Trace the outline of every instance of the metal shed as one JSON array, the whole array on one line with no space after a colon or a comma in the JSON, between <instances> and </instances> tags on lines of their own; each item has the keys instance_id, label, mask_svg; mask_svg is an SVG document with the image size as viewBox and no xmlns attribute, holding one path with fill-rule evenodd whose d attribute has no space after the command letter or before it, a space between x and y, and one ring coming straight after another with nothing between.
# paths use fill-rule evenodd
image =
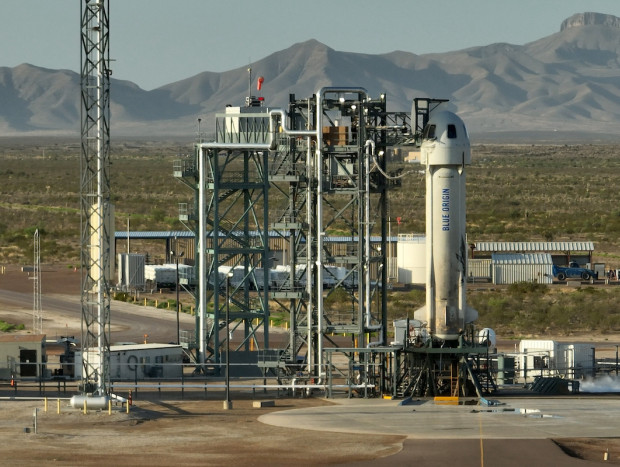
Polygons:
<instances>
[{"instance_id":1,"label":"metal shed","mask_svg":"<svg viewBox=\"0 0 620 467\"><path fill-rule=\"evenodd\" d=\"M552 268L553 264L552 258L549 253L536 253L502 254L496 253L492 255L492 280L494 284L510 284L518 282L535 282L543 284L551 284L553 280Z\"/></svg>"}]
</instances>

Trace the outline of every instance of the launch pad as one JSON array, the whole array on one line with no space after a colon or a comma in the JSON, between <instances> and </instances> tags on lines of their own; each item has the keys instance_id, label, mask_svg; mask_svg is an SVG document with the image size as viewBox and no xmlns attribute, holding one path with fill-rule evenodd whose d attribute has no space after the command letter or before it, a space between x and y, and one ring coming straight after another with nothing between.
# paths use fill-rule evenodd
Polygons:
<instances>
[{"instance_id":1,"label":"launch pad","mask_svg":"<svg viewBox=\"0 0 620 467\"><path fill-rule=\"evenodd\" d=\"M242 332L243 340L232 351L268 356L270 361L258 361L259 368L281 372L287 380L306 381L308 387L332 386L335 379L366 396L389 394L399 397L414 394L482 394L491 378L481 370L489 348L476 346L474 337L462 334L478 314L466 305L465 165L469 163L469 139L463 122L454 114L436 109L444 100L415 98L411 115L387 111L387 97L372 98L365 89L354 87L326 87L304 100L291 95L287 110L265 107L263 98L248 96L245 107L229 107L216 118L215 142L198 142L194 158L175 162L174 175L194 190L194 210L184 203L182 220L197 238L196 347L193 352L198 372L221 367L231 331ZM415 314L420 335L410 336L402 347L388 345L388 247L389 190L398 188L404 174L388 170L388 149L397 145L420 146L427 179L427 306ZM287 313L288 342L284 348L274 349L270 343L270 317L274 308ZM283 245L284 257L276 257L269 247L268 232L279 232ZM336 248L325 237L338 230L341 240ZM337 295L340 303L337 310L328 305ZM408 345L412 337L423 340L422 345Z\"/></svg>"},{"instance_id":2,"label":"launch pad","mask_svg":"<svg viewBox=\"0 0 620 467\"><path fill-rule=\"evenodd\" d=\"M404 361L402 365L403 370L399 384L401 396L417 396L426 397L443 396L460 397L481 396L495 392L497 388L491 374L491 361L489 357L489 348L485 346L479 346L461 339L456 347L425 347L405 346L401 354Z\"/></svg>"}]
</instances>

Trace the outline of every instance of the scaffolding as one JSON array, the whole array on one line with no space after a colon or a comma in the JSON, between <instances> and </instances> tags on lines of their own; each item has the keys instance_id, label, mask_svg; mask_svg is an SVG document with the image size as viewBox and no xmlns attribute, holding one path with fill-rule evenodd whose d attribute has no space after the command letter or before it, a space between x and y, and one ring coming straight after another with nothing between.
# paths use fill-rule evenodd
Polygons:
<instances>
[{"instance_id":1,"label":"scaffolding","mask_svg":"<svg viewBox=\"0 0 620 467\"><path fill-rule=\"evenodd\" d=\"M257 351L271 357L261 367L273 366L273 354L288 368L304 369L304 375L316 381L324 380L330 370L324 354L327 348L367 348L384 345L387 339L387 191L395 182L386 176L387 146L404 135L410 137L408 114L387 112L385 95L373 100L363 88L322 88L311 98L297 99L291 94L287 110L266 108L255 98L247 99L247 107L228 107L225 113L216 115L216 140L211 143L197 143L195 158L175 161L173 174L194 190L194 212L188 203L180 204L180 217L186 226L196 234L198 274L196 342L197 369L205 369L210 363L221 365L224 346L229 336L221 333L222 328L243 329L243 342L234 350ZM287 313L288 343L270 353L270 306ZM269 230L281 236L287 245L281 264L275 265L276 257L269 247ZM374 375L371 384L383 386L382 372L364 372ZM347 353L348 358L364 358L369 352ZM338 245L326 241L327 235L339 235ZM224 312L227 302L230 306L230 317L227 323Z\"/></svg>"}]
</instances>

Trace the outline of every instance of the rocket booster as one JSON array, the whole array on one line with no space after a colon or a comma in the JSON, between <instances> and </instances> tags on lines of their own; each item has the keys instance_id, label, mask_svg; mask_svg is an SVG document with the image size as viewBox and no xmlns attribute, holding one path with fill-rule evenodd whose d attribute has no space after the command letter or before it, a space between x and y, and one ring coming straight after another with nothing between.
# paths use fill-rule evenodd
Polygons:
<instances>
[{"instance_id":1,"label":"rocket booster","mask_svg":"<svg viewBox=\"0 0 620 467\"><path fill-rule=\"evenodd\" d=\"M465 167L471 163L471 155L469 138L463 121L452 112L443 111L433 114L424 130L421 148L421 163L425 165L426 187L426 305L415 312L415 318L425 323L431 336L446 341L455 341L467 323L474 321L477 317L477 312L466 304L466 268L467 264L465 186Z\"/></svg>"}]
</instances>

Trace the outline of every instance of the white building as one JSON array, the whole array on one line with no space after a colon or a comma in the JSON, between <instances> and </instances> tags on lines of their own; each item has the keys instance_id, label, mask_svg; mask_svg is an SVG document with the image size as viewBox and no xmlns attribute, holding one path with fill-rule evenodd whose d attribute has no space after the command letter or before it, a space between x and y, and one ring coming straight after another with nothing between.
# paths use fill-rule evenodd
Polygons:
<instances>
[{"instance_id":1,"label":"white building","mask_svg":"<svg viewBox=\"0 0 620 467\"><path fill-rule=\"evenodd\" d=\"M519 354L518 361L519 375L527 381L531 381L538 376L557 376L575 379L593 375L593 350L591 345L582 343L564 343L551 340L521 340L519 347Z\"/></svg>"},{"instance_id":2,"label":"white building","mask_svg":"<svg viewBox=\"0 0 620 467\"><path fill-rule=\"evenodd\" d=\"M153 344L140 344L114 345L110 346L110 380L127 380L155 378L168 379L181 378L182 372L183 349L180 345L151 343ZM82 364L81 354L76 351L76 378L81 378ZM93 348L93 358L97 360L98 350Z\"/></svg>"}]
</instances>

